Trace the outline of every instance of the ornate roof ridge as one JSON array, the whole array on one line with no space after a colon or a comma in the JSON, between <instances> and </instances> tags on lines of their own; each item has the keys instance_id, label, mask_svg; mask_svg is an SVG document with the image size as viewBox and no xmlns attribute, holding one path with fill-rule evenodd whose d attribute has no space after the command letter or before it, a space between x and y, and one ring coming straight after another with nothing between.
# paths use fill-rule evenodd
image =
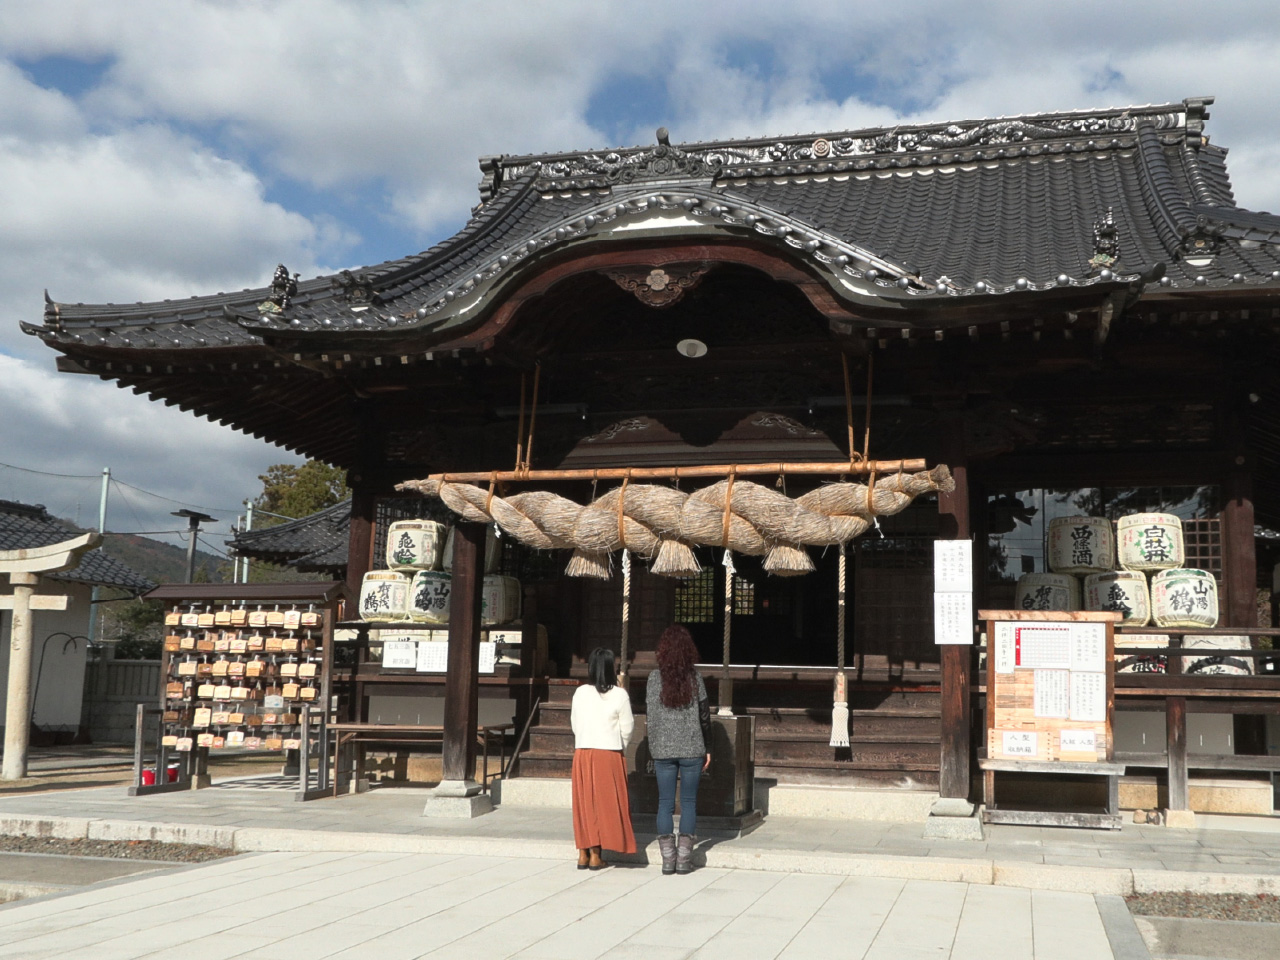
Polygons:
<instances>
[{"instance_id":1,"label":"ornate roof ridge","mask_svg":"<svg viewBox=\"0 0 1280 960\"><path fill-rule=\"evenodd\" d=\"M1153 120L1157 130L1182 130L1198 144L1213 97L1199 97L1172 103L1036 113L963 120L904 124L847 131L688 142L670 145L664 128L659 131L658 144L555 153L481 157L480 164L484 178L479 188L483 201L497 195L510 180L535 171L544 189L564 185L574 188L605 186L642 179L700 176L735 176L751 169L792 161L817 162L926 153L984 145L1072 139L1101 135L1135 134L1141 119Z\"/></svg>"}]
</instances>

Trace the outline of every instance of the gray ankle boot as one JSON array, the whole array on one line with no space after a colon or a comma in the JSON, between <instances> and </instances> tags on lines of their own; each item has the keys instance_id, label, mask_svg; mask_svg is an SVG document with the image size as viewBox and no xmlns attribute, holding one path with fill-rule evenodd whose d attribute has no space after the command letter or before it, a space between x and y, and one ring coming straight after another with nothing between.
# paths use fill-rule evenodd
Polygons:
<instances>
[{"instance_id":1,"label":"gray ankle boot","mask_svg":"<svg viewBox=\"0 0 1280 960\"><path fill-rule=\"evenodd\" d=\"M657 837L662 860L662 874L669 875L676 872L677 854L677 842L674 834L668 834Z\"/></svg>"},{"instance_id":2,"label":"gray ankle boot","mask_svg":"<svg viewBox=\"0 0 1280 960\"><path fill-rule=\"evenodd\" d=\"M676 874L687 874L693 871L692 857L696 836L687 834L679 834L677 841L677 857L675 869Z\"/></svg>"}]
</instances>

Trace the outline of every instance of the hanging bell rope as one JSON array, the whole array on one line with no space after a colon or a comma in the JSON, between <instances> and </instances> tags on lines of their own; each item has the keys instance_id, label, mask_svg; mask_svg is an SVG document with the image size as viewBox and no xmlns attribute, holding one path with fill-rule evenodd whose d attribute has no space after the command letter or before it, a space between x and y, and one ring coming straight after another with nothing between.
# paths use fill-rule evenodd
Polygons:
<instances>
[{"instance_id":1,"label":"hanging bell rope","mask_svg":"<svg viewBox=\"0 0 1280 960\"><path fill-rule=\"evenodd\" d=\"M740 472L755 472L748 465L730 474L730 478L690 493L662 485L633 483L624 470L620 478L629 481L584 505L543 490L503 496L490 490L505 478L502 472L474 475L485 487L435 476L399 484L397 490L438 497L465 521L495 522L504 533L535 549L573 549L567 575L609 578L611 553L624 548L650 561L655 575L691 577L701 570L691 550L695 545L720 546L742 554L764 556L764 570L775 575L795 575L815 569L804 547L840 545L866 532L875 516L897 514L921 494L955 489L948 467L878 477L873 486L854 482L823 485L796 499L740 477Z\"/></svg>"},{"instance_id":2,"label":"hanging bell rope","mask_svg":"<svg viewBox=\"0 0 1280 960\"><path fill-rule=\"evenodd\" d=\"M622 572L622 582L620 640L620 668L618 682L625 690L628 680L629 634L631 580L631 554L625 548L622 552L621 566Z\"/></svg>"},{"instance_id":3,"label":"hanging bell rope","mask_svg":"<svg viewBox=\"0 0 1280 960\"><path fill-rule=\"evenodd\" d=\"M725 570L724 614L722 656L722 667L719 690L717 715L723 717L733 717L732 699L733 683L730 674L731 632L736 574L731 551L725 547L723 554L723 563Z\"/></svg>"},{"instance_id":4,"label":"hanging bell rope","mask_svg":"<svg viewBox=\"0 0 1280 960\"><path fill-rule=\"evenodd\" d=\"M846 652L846 548L841 544L838 556L837 611L837 671L835 675L830 746L835 747L846 747L850 746L849 731L850 714L848 709L847 680L845 672Z\"/></svg>"}]
</instances>

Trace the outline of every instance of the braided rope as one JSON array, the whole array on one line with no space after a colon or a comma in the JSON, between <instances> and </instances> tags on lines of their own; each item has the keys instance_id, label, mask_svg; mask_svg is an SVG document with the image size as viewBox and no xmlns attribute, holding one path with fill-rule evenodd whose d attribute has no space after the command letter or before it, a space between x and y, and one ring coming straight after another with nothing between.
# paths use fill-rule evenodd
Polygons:
<instances>
[{"instance_id":1,"label":"braided rope","mask_svg":"<svg viewBox=\"0 0 1280 960\"><path fill-rule=\"evenodd\" d=\"M668 486L625 483L583 505L544 490L504 496L492 488L431 478L401 483L396 489L438 497L465 521L495 524L516 540L535 549L574 549L569 575L609 577L609 555L622 548L654 561L654 573L689 577L698 571L690 546L718 546L741 554L765 556L764 569L782 575L809 572L814 568L803 547L841 545L867 531L874 516L897 514L920 494L955 489L948 469L942 465L931 470L883 477L868 484L830 483L794 499L767 487L732 476L689 494Z\"/></svg>"}]
</instances>

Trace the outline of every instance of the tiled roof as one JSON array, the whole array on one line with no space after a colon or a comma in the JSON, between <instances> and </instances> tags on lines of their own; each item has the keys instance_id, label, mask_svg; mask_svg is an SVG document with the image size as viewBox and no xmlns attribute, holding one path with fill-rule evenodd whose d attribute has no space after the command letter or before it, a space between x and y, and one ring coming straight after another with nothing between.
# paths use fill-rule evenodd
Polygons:
<instances>
[{"instance_id":1,"label":"tiled roof","mask_svg":"<svg viewBox=\"0 0 1280 960\"><path fill-rule=\"evenodd\" d=\"M241 533L227 543L238 555L291 566L303 572L330 572L345 569L347 562L351 500L347 499L315 514L268 528Z\"/></svg>"},{"instance_id":2,"label":"tiled roof","mask_svg":"<svg viewBox=\"0 0 1280 960\"><path fill-rule=\"evenodd\" d=\"M0 550L26 549L59 543L73 538L79 533L48 514L43 505L30 505L0 500ZM90 585L116 587L137 594L152 589L156 584L137 573L120 561L99 551L92 551L82 555L80 564L76 568L45 575L55 580L86 583Z\"/></svg>"},{"instance_id":3,"label":"tiled roof","mask_svg":"<svg viewBox=\"0 0 1280 960\"><path fill-rule=\"evenodd\" d=\"M319 350L401 341L412 332L428 349L466 330L486 302L529 266L578 242L618 237L616 230L664 216L676 231L756 241L779 249L824 275L838 297L935 313L963 298L1113 285L1167 264L1163 286L1177 290L1208 288L1280 289L1280 217L1235 208L1223 150L1202 137L1210 98L1174 104L791 137L484 160L483 204L459 233L423 253L351 272L301 282L283 313L258 309L271 295L270 288L130 306L47 303L44 324L23 327L66 353L144 359L154 352L200 350L227 360L267 343ZM1116 223L1121 256L1110 268L1090 268L1096 222L1110 211Z\"/></svg>"}]
</instances>

